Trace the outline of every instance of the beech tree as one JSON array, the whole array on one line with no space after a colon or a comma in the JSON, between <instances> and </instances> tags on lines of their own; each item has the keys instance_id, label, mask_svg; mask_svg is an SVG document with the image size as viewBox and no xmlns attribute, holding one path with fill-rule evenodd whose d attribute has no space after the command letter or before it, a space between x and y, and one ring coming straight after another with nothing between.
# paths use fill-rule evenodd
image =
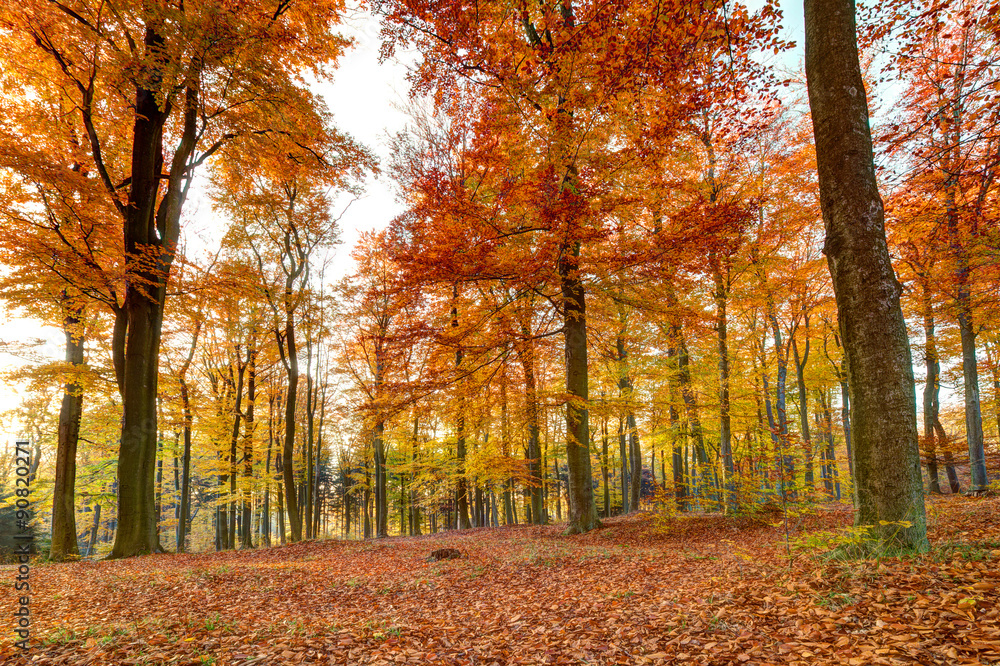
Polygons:
<instances>
[{"instance_id":1,"label":"beech tree","mask_svg":"<svg viewBox=\"0 0 1000 666\"><path fill-rule=\"evenodd\" d=\"M306 146L319 157L336 152L336 137L328 130L321 105L300 81L303 68L318 72L337 58L346 43L332 31L343 7L341 3L246 3L231 11L218 1L202 4L126 3L108 11L103 2L82 1L71 6L38 0L4 8L2 22L10 38L27 57L8 64L31 76L52 77L69 95L85 129L88 158L123 222L126 284L123 307L116 320L117 371L123 383L124 413L119 460L118 526L111 558L158 551L154 495L157 424L156 402L160 337L168 282L180 231L181 213L196 170L226 144L252 137Z\"/></svg>"},{"instance_id":2,"label":"beech tree","mask_svg":"<svg viewBox=\"0 0 1000 666\"><path fill-rule=\"evenodd\" d=\"M915 397L909 344L899 299L901 288L890 261L885 232L883 206L876 181L867 100L859 62L854 0L805 0L806 64L810 107L813 120L822 211L826 230L825 252L833 281L850 392L855 488L856 524L870 526L882 546L918 550L928 549L916 426Z\"/></svg>"}]
</instances>

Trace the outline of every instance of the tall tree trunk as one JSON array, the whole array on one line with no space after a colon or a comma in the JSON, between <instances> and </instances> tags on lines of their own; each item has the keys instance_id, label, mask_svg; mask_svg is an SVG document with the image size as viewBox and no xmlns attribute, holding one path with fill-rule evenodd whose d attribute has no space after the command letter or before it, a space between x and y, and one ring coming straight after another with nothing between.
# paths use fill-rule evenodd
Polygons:
<instances>
[{"instance_id":1,"label":"tall tree trunk","mask_svg":"<svg viewBox=\"0 0 1000 666\"><path fill-rule=\"evenodd\" d=\"M370 506L371 504L371 483L370 472L366 465L365 476L365 485L363 491L363 517L364 523L363 539L369 539L372 535L372 527Z\"/></svg>"},{"instance_id":2,"label":"tall tree trunk","mask_svg":"<svg viewBox=\"0 0 1000 666\"><path fill-rule=\"evenodd\" d=\"M297 397L299 378L298 356L296 348L294 315L290 309L286 309L286 318L283 336L279 336L279 349L286 360L287 388L284 421L285 428L282 453L282 473L284 489L284 499L290 532L289 540L294 543L302 540L302 526L300 518L294 469L294 453ZM285 293L290 293L290 284Z\"/></svg>"},{"instance_id":3,"label":"tall tree trunk","mask_svg":"<svg viewBox=\"0 0 1000 666\"><path fill-rule=\"evenodd\" d=\"M923 397L924 452L929 478L929 492L936 494L941 494L939 475L938 470L934 423L937 418L939 406L937 400L938 392L939 362L937 357L935 325L929 286L926 280L922 280L922 298L925 339L925 366L926 374Z\"/></svg>"},{"instance_id":4,"label":"tall tree trunk","mask_svg":"<svg viewBox=\"0 0 1000 666\"><path fill-rule=\"evenodd\" d=\"M730 370L728 348L728 328L727 305L729 289L729 262L725 266L725 274L718 258L713 251L710 255L715 290L714 295L716 310L716 326L718 358L720 431L720 453L722 458L726 476L725 495L725 507L727 512L731 514L737 510L738 503L732 445L730 406Z\"/></svg>"},{"instance_id":5,"label":"tall tree trunk","mask_svg":"<svg viewBox=\"0 0 1000 666\"><path fill-rule=\"evenodd\" d=\"M409 485L410 489L410 536L421 536L421 529L420 508L417 500L418 496L415 482L418 468L419 428L419 417L414 409L413 428L411 443L411 476Z\"/></svg>"},{"instance_id":6,"label":"tall tree trunk","mask_svg":"<svg viewBox=\"0 0 1000 666\"><path fill-rule=\"evenodd\" d=\"M198 139L198 71L192 71L184 93L184 113L179 142L173 156L163 196L157 202L164 166L163 147L164 129L171 110L159 91L162 73L154 66L136 87L128 197L126 203L119 203L115 193L111 192L122 216L125 257L126 293L123 307L126 331L115 343L124 344L124 352L114 349L113 358L121 360L121 371L116 373L121 379L123 416L117 476L119 481L117 529L109 559L139 555L161 550L157 537L154 504L154 472L156 452L156 405L159 351L167 283L179 234L179 219L192 174L190 160ZM164 40L152 26L146 26L143 48L148 53L164 48ZM85 103L85 120L91 125L89 103ZM115 186L105 177L105 184L112 190Z\"/></svg>"},{"instance_id":7,"label":"tall tree trunk","mask_svg":"<svg viewBox=\"0 0 1000 666\"><path fill-rule=\"evenodd\" d=\"M677 345L679 334L678 326L674 322L666 329L667 345L667 355L669 371L667 378L668 400L668 414L671 436L672 476L676 509L680 512L686 508L686 480L684 474L684 464L683 445L680 430L680 417L677 407L678 402L677 393L678 376L677 361L678 354Z\"/></svg>"},{"instance_id":8,"label":"tall tree trunk","mask_svg":"<svg viewBox=\"0 0 1000 666\"><path fill-rule=\"evenodd\" d=\"M194 356L202 324L201 310L199 309L195 318L195 326L191 344L186 358L177 374L180 390L183 425L183 433L182 474L179 505L180 504L176 537L176 549L178 553L186 552L186 540L187 534L190 529L190 492L191 454L193 418L186 375Z\"/></svg>"},{"instance_id":9,"label":"tall tree trunk","mask_svg":"<svg viewBox=\"0 0 1000 666\"><path fill-rule=\"evenodd\" d=\"M273 426L275 397L269 379L268 386L268 434L266 455L263 476L264 480L261 529L260 542L265 547L271 547L271 521L270 492L273 479L271 475L271 465L274 434Z\"/></svg>"},{"instance_id":10,"label":"tall tree trunk","mask_svg":"<svg viewBox=\"0 0 1000 666\"><path fill-rule=\"evenodd\" d=\"M830 407L831 401L826 390L818 390L817 394L820 405L822 430L826 446L824 457L824 479L826 491L829 495L835 497L839 502L841 495L839 477L839 471L837 466L836 453L833 432L833 419Z\"/></svg>"},{"instance_id":11,"label":"tall tree trunk","mask_svg":"<svg viewBox=\"0 0 1000 666\"><path fill-rule=\"evenodd\" d=\"M159 529L162 516L163 467L163 434L162 430L158 430L157 445L157 453L155 479L155 509L157 524L157 536L159 539ZM162 396L158 396L157 402L158 406L158 423L163 423L162 412Z\"/></svg>"},{"instance_id":12,"label":"tall tree trunk","mask_svg":"<svg viewBox=\"0 0 1000 666\"><path fill-rule=\"evenodd\" d=\"M516 349L525 379L525 414L528 438L528 468L530 480L532 515L538 525L544 521L542 469L541 459L537 388L535 374L535 362L534 343L530 327L530 320L523 314L520 322L521 336Z\"/></svg>"},{"instance_id":13,"label":"tall tree trunk","mask_svg":"<svg viewBox=\"0 0 1000 666\"><path fill-rule=\"evenodd\" d=\"M226 507L221 508L223 517L222 530L225 535L223 539L223 547L227 549L236 549L236 507L237 459L240 423L242 418L242 404L247 363L241 359L241 345L237 344L234 356L236 367L235 378L230 374L230 380L235 379L235 390L233 410L233 423L230 435L230 440L228 464L229 499L228 508L228 517L226 517Z\"/></svg>"},{"instance_id":14,"label":"tall tree trunk","mask_svg":"<svg viewBox=\"0 0 1000 666\"><path fill-rule=\"evenodd\" d=\"M792 337L793 359L796 369L796 378L799 406L800 425L805 457L805 482L807 495L815 490L815 483L813 459L813 448L809 424L809 413L806 387L804 373L808 361L810 342L807 338L801 357L796 339ZM806 331L808 337L808 317L806 318Z\"/></svg>"},{"instance_id":15,"label":"tall tree trunk","mask_svg":"<svg viewBox=\"0 0 1000 666\"><path fill-rule=\"evenodd\" d=\"M384 538L388 537L387 530L388 519L386 454L384 438L384 423L381 419L375 424L374 444L375 474L375 507L376 511L375 532L376 538Z\"/></svg>"},{"instance_id":16,"label":"tall tree trunk","mask_svg":"<svg viewBox=\"0 0 1000 666\"><path fill-rule=\"evenodd\" d=\"M628 354L625 344L625 316L623 308L619 308L619 322L621 326L616 339L616 347L618 355L619 371L619 380L618 385L623 404L630 463L631 461L630 475L631 479L629 505L632 510L638 510L641 491L642 465L640 444L638 438L637 427L631 400L633 389L628 363Z\"/></svg>"},{"instance_id":17,"label":"tall tree trunk","mask_svg":"<svg viewBox=\"0 0 1000 666\"><path fill-rule=\"evenodd\" d=\"M622 506L622 514L628 514L632 509L630 504L631 496L629 486L630 481L629 477L630 473L630 468L628 464L629 450L624 416L619 415L618 424L618 431L620 462L620 471Z\"/></svg>"},{"instance_id":18,"label":"tall tree trunk","mask_svg":"<svg viewBox=\"0 0 1000 666\"><path fill-rule=\"evenodd\" d=\"M464 383L460 378L458 383L456 437L456 454L458 466L456 484L456 511L457 529L466 529L470 527L469 504L466 473L465 467L466 463L465 402ZM459 295L457 281L453 286L452 327L457 330L459 326L458 317L457 302ZM456 373L460 376L463 359L463 350L460 341L456 341L455 364Z\"/></svg>"},{"instance_id":19,"label":"tall tree trunk","mask_svg":"<svg viewBox=\"0 0 1000 666\"><path fill-rule=\"evenodd\" d=\"M568 501L569 505L567 534L587 532L600 526L594 501L589 443L588 376L585 296L584 286L579 274L580 243L574 242L562 248L558 268L562 296L567 403L566 410L567 462L569 473Z\"/></svg>"},{"instance_id":20,"label":"tall tree trunk","mask_svg":"<svg viewBox=\"0 0 1000 666\"><path fill-rule=\"evenodd\" d=\"M773 298L769 294L767 304L767 317L771 327L773 344L777 363L777 369L775 383L775 397L774 408L777 419L776 428L780 451L780 463L782 467L782 496L787 498L790 490L794 496L794 463L789 448L787 418L787 379L788 345L783 343L780 327L776 315Z\"/></svg>"},{"instance_id":21,"label":"tall tree trunk","mask_svg":"<svg viewBox=\"0 0 1000 666\"><path fill-rule=\"evenodd\" d=\"M555 495L554 499L556 510L556 514L557 522L562 522L561 480L559 465L557 457L553 456L554 485Z\"/></svg>"},{"instance_id":22,"label":"tall tree trunk","mask_svg":"<svg viewBox=\"0 0 1000 666\"><path fill-rule=\"evenodd\" d=\"M683 334L678 327L678 382L688 421L690 432L695 444L694 452L696 457L698 481L703 497L707 491L707 481L709 472L707 454L704 442L704 435L700 421L699 412L693 389L689 363L689 354Z\"/></svg>"},{"instance_id":23,"label":"tall tree trunk","mask_svg":"<svg viewBox=\"0 0 1000 666\"><path fill-rule=\"evenodd\" d=\"M882 201L877 188L865 90L858 58L853 0L805 0L806 66L809 99L814 129L822 211L826 229L826 252L835 293L849 385L852 414L856 524L871 527L883 545L920 551L928 548L916 424L914 385L909 344L899 301L901 289L892 268L885 235Z\"/></svg>"},{"instance_id":24,"label":"tall tree trunk","mask_svg":"<svg viewBox=\"0 0 1000 666\"><path fill-rule=\"evenodd\" d=\"M976 335L973 328L971 310L968 301L968 287L959 286L959 325L962 348L963 381L964 387L966 436L970 458L971 492L976 493L986 492L989 482L985 461L984 440L980 399L976 345Z\"/></svg>"},{"instance_id":25,"label":"tall tree trunk","mask_svg":"<svg viewBox=\"0 0 1000 666\"><path fill-rule=\"evenodd\" d=\"M253 547L251 484L253 480L253 440L255 428L254 417L254 409L256 397L256 357L257 353L255 336L251 335L247 357L247 406L244 419L243 472L244 486L242 490L242 519L241 548L248 549Z\"/></svg>"},{"instance_id":26,"label":"tall tree trunk","mask_svg":"<svg viewBox=\"0 0 1000 666\"><path fill-rule=\"evenodd\" d=\"M276 510L277 526L280 545L285 545L287 538L283 484L280 479L276 485ZM282 450L278 450L275 456L275 472L280 474L284 468L282 458L283 454Z\"/></svg>"},{"instance_id":27,"label":"tall tree trunk","mask_svg":"<svg viewBox=\"0 0 1000 666\"><path fill-rule=\"evenodd\" d=\"M320 482L322 466L323 438L325 415L327 382L323 381L322 388L318 385L315 390L317 397L314 398L314 402L318 401L320 406L320 415L316 435L315 452L314 481L312 494L314 498L320 498L325 503L326 499L320 497ZM313 535L318 537L321 513L320 501L314 502L313 521L314 525L313 530Z\"/></svg>"},{"instance_id":28,"label":"tall tree trunk","mask_svg":"<svg viewBox=\"0 0 1000 666\"><path fill-rule=\"evenodd\" d=\"M83 395L81 382L77 374L84 369L84 339L82 329L83 307L72 302L64 291L63 297L65 348L65 360L70 374L64 386L63 396L59 414L55 477L53 492L52 525L50 559L58 562L79 558L75 512L76 457L82 411Z\"/></svg>"},{"instance_id":29,"label":"tall tree trunk","mask_svg":"<svg viewBox=\"0 0 1000 666\"><path fill-rule=\"evenodd\" d=\"M86 551L86 556L89 557L93 554L94 548L98 537L98 533L100 526L102 507L100 503L96 503L93 507L94 516L90 532L90 534Z\"/></svg>"},{"instance_id":30,"label":"tall tree trunk","mask_svg":"<svg viewBox=\"0 0 1000 666\"><path fill-rule=\"evenodd\" d=\"M952 81L956 97L950 104L950 116L945 116L945 140L949 142L944 161L945 180L944 184L945 204L950 249L955 263L956 301L962 352L966 437L970 459L971 493L980 493L986 491L989 480L986 472L976 344L976 333L974 328L970 285L971 275L969 255L957 200L962 157L959 152L963 141L962 131L964 72L964 67L957 67Z\"/></svg>"},{"instance_id":31,"label":"tall tree trunk","mask_svg":"<svg viewBox=\"0 0 1000 666\"><path fill-rule=\"evenodd\" d=\"M313 362L311 335L306 335L307 365L306 388L306 438L304 450L305 466L305 490L303 502L304 508L304 514L308 517L305 521L305 539L313 539L313 523L312 519L314 498L313 493L313 483L315 471L313 465L314 427L314 406L312 360Z\"/></svg>"},{"instance_id":32,"label":"tall tree trunk","mask_svg":"<svg viewBox=\"0 0 1000 666\"><path fill-rule=\"evenodd\" d=\"M602 414L602 442L601 469L603 485L603 516L606 518L610 517L610 497L609 452L608 421L606 412Z\"/></svg>"}]
</instances>

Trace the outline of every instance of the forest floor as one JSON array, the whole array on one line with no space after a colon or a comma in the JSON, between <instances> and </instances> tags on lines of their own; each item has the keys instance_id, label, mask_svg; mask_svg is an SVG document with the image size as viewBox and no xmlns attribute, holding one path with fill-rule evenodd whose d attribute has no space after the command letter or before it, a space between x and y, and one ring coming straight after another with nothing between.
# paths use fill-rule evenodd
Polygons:
<instances>
[{"instance_id":1,"label":"forest floor","mask_svg":"<svg viewBox=\"0 0 1000 666\"><path fill-rule=\"evenodd\" d=\"M608 520L602 530L566 538L556 526L482 529L371 542L318 541L268 549L195 555L157 555L120 561L31 566L31 646L26 653L14 646L7 630L0 645L1 664L503 664L1000 664L1000 499L944 496L928 500L933 552L916 557L852 562L820 561L814 551L786 550L784 527L716 516L685 516L664 522L647 513ZM846 526L848 510L829 508L790 521L792 544L820 543L823 532ZM461 550L462 559L427 562L428 553L443 546ZM3 583L3 621L12 627L13 585ZM9 567L0 576L14 578Z\"/></svg>"}]
</instances>

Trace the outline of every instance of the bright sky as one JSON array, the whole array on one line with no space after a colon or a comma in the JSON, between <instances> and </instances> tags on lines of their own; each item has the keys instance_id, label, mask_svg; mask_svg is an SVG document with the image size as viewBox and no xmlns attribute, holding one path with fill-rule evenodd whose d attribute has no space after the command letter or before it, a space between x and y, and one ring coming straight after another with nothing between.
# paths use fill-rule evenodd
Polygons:
<instances>
[{"instance_id":1,"label":"bright sky","mask_svg":"<svg viewBox=\"0 0 1000 666\"><path fill-rule=\"evenodd\" d=\"M407 115L398 109L408 101L408 87L405 78L407 64L414 62L414 56L405 54L395 62L379 63L379 25L370 15L356 11L347 21L345 32L355 39L355 48L344 56L332 82L317 85L334 114L337 127L368 147L384 162L388 159L387 138L407 125ZM346 273L349 268L349 254L361 231L384 227L400 210L388 180L384 177L368 181L365 196L351 204L341 219L342 243L334 257L334 269L337 274ZM25 342L32 338L42 338L45 342L34 350L38 355L53 359L62 358L64 339L59 329L43 326L36 320L9 317L4 312L4 319L0 320L0 340ZM223 223L212 213L209 201L200 193L194 193L185 207L184 235L190 247L216 247ZM803 58L803 31L802 6L800 2L786 3L784 25L787 38L797 42L797 48L783 57L785 67L795 69ZM0 414L20 404L22 387L0 382ZM0 350L0 370L16 368L26 361ZM16 434L16 425L3 420L0 424L0 437L13 438ZM335 213L339 214L349 202L342 200L337 203ZM750 1L751 8L761 5L760 1Z\"/></svg>"}]
</instances>

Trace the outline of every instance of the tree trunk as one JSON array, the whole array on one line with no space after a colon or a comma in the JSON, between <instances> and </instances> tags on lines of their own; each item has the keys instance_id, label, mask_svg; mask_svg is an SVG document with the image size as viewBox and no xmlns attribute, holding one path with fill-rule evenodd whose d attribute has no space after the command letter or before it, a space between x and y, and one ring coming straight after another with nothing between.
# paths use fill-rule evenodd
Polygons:
<instances>
[{"instance_id":1,"label":"tree trunk","mask_svg":"<svg viewBox=\"0 0 1000 666\"><path fill-rule=\"evenodd\" d=\"M302 526L300 518L294 470L294 454L297 392L299 379L298 357L295 336L294 314L287 311L284 333L284 342L287 348L287 389L284 422L285 428L282 453L282 473L284 489L284 499L290 532L289 540L294 543L302 540Z\"/></svg>"},{"instance_id":2,"label":"tree trunk","mask_svg":"<svg viewBox=\"0 0 1000 666\"><path fill-rule=\"evenodd\" d=\"M65 384L59 415L55 478L53 492L52 525L50 559L58 562L79 558L75 512L76 457L83 400L82 386L76 374L84 368L84 340L81 328L82 307L71 303L64 293L64 312L63 329L65 336L65 361L71 374Z\"/></svg>"},{"instance_id":3,"label":"tree trunk","mask_svg":"<svg viewBox=\"0 0 1000 666\"><path fill-rule=\"evenodd\" d=\"M109 559L139 555L161 550L157 537L154 504L154 472L156 452L156 405L159 351L167 283L179 234L179 221L191 176L189 160L198 140L197 110L198 104L197 83L188 83L185 89L184 115L179 142L173 156L163 196L157 201L164 167L163 146L164 130L171 106L161 98L159 87L161 72L154 66L136 87L131 158L127 204L117 204L122 215L125 258L126 293L123 307L126 330L124 336L116 337L116 347L124 343L124 353L118 348L112 351L115 359L122 359L120 372L123 403L122 429L118 462L118 527ZM148 53L164 48L164 40L152 27L146 26L143 48ZM198 72L193 71L190 81L197 81ZM121 332L116 319L116 334ZM84 112L89 123L89 110Z\"/></svg>"},{"instance_id":4,"label":"tree trunk","mask_svg":"<svg viewBox=\"0 0 1000 666\"><path fill-rule=\"evenodd\" d=\"M569 505L567 534L587 532L600 526L594 501L589 443L588 378L585 291L579 272L580 243L575 242L570 246L563 246L559 262L559 273L562 295L567 403L566 408L567 462L569 473L568 501Z\"/></svg>"},{"instance_id":5,"label":"tree trunk","mask_svg":"<svg viewBox=\"0 0 1000 666\"><path fill-rule=\"evenodd\" d=\"M698 481L702 497L707 493L708 460L704 442L704 436L698 411L698 406L694 394L689 364L689 355L683 333L678 333L678 381L685 408L691 435L694 439Z\"/></svg>"},{"instance_id":6,"label":"tree trunk","mask_svg":"<svg viewBox=\"0 0 1000 666\"><path fill-rule=\"evenodd\" d=\"M93 508L94 516L87 547L86 556L89 557L93 554L94 548L97 540L100 523L102 508L101 503L96 503Z\"/></svg>"},{"instance_id":7,"label":"tree trunk","mask_svg":"<svg viewBox=\"0 0 1000 666\"><path fill-rule=\"evenodd\" d=\"M811 494L815 489L815 483L813 459L813 447L810 433L808 404L804 373L808 361L810 342L807 338L803 353L800 357L797 341L793 338L792 342L794 363L796 368L796 379L799 405L800 425L805 457L805 477L806 493ZM808 318L806 330L808 336Z\"/></svg>"},{"instance_id":8,"label":"tree trunk","mask_svg":"<svg viewBox=\"0 0 1000 666\"><path fill-rule=\"evenodd\" d=\"M627 445L627 436L625 428L625 421L623 416L619 415L618 432L620 460L621 491L622 503L622 513L627 514L631 511L630 500L631 496L629 490L629 471L628 458L629 448Z\"/></svg>"},{"instance_id":9,"label":"tree trunk","mask_svg":"<svg viewBox=\"0 0 1000 666\"><path fill-rule=\"evenodd\" d=\"M914 384L907 333L899 302L901 288L892 269L886 240L882 202L877 188L865 90L858 58L853 0L805 0L807 86L814 129L822 211L827 233L824 249L833 281L849 385L852 414L856 524L870 526L883 546L922 551L928 548L916 424Z\"/></svg>"},{"instance_id":10,"label":"tree trunk","mask_svg":"<svg viewBox=\"0 0 1000 666\"><path fill-rule=\"evenodd\" d=\"M387 504L387 489L386 454L384 440L384 423L381 419L375 424L374 443L375 481L375 538L387 538L388 513Z\"/></svg>"},{"instance_id":11,"label":"tree trunk","mask_svg":"<svg viewBox=\"0 0 1000 666\"><path fill-rule=\"evenodd\" d=\"M190 482L192 429L193 419L190 402L189 389L186 379L186 374L194 356L202 324L201 310L199 310L196 317L191 346L187 356L177 374L180 390L183 425L183 437L184 441L182 457L182 471L176 540L176 552L181 553L186 552L186 537L190 527Z\"/></svg>"},{"instance_id":12,"label":"tree trunk","mask_svg":"<svg viewBox=\"0 0 1000 666\"><path fill-rule=\"evenodd\" d=\"M312 343L311 336L307 334L306 338L307 362L306 393L306 438L304 450L305 468L304 514L307 518L305 522L305 539L313 539L313 523L312 519L314 499L313 494L313 483L315 471L313 464L314 429L315 423L314 412L315 408L313 391L312 352Z\"/></svg>"},{"instance_id":13,"label":"tree trunk","mask_svg":"<svg viewBox=\"0 0 1000 666\"><path fill-rule=\"evenodd\" d=\"M162 305L146 296L142 290L133 289L126 300L129 317L125 357L125 392L123 400L122 434L118 463L118 479L119 483L117 525L114 544L109 559L153 553L158 549L154 492L157 433L156 399L158 379L157 365L162 319Z\"/></svg>"},{"instance_id":14,"label":"tree trunk","mask_svg":"<svg viewBox=\"0 0 1000 666\"><path fill-rule=\"evenodd\" d=\"M726 476L725 495L725 508L729 514L735 513L738 505L738 499L736 495L735 469L732 452L732 444L730 406L730 370L728 354L728 324L727 311L729 267L727 262L725 277L718 259L712 254L710 258L715 288L717 346L718 354L720 433L720 453L722 458Z\"/></svg>"},{"instance_id":15,"label":"tree trunk","mask_svg":"<svg viewBox=\"0 0 1000 666\"><path fill-rule=\"evenodd\" d=\"M625 316L623 309L619 309L619 320L622 327L616 339L620 375L618 385L623 404L629 455L629 459L631 463L630 474L631 479L629 505L633 511L638 509L641 491L642 464L640 444L638 438L636 422L632 408L631 398L633 391L633 386L629 372L627 351L624 338Z\"/></svg>"},{"instance_id":16,"label":"tree trunk","mask_svg":"<svg viewBox=\"0 0 1000 666\"><path fill-rule=\"evenodd\" d=\"M828 495L833 496L839 501L841 496L839 477L833 432L833 419L830 407L831 400L828 396L827 391L823 390L817 392L819 400L822 420L822 426L826 447L824 458L824 465L825 469L824 476L825 487Z\"/></svg>"},{"instance_id":17,"label":"tree trunk","mask_svg":"<svg viewBox=\"0 0 1000 666\"><path fill-rule=\"evenodd\" d=\"M248 549L253 547L251 484L253 480L253 440L255 428L254 419L254 408L256 397L256 341L252 335L247 358L248 375L247 388L247 405L244 421L243 471L244 485L242 492L242 513L241 548Z\"/></svg>"},{"instance_id":18,"label":"tree trunk","mask_svg":"<svg viewBox=\"0 0 1000 666\"><path fill-rule=\"evenodd\" d=\"M537 388L534 367L534 343L528 321L521 317L521 339L516 349L522 368L525 380L525 413L528 438L528 468L530 480L532 515L536 520L536 524L543 524L543 490L541 456L539 434Z\"/></svg>"},{"instance_id":19,"label":"tree trunk","mask_svg":"<svg viewBox=\"0 0 1000 666\"><path fill-rule=\"evenodd\" d=\"M603 516L606 518L610 517L610 487L609 464L609 444L607 414L602 414L602 444L601 469L603 484Z\"/></svg>"},{"instance_id":20,"label":"tree trunk","mask_svg":"<svg viewBox=\"0 0 1000 666\"><path fill-rule=\"evenodd\" d=\"M313 525L313 533L314 537L318 536L321 516L321 499L325 505L326 498L321 498L319 493L322 464L323 439L326 399L326 383L325 380L321 388L317 386L314 401L318 401L320 406L320 416L316 433L315 452L313 495L314 499Z\"/></svg>"},{"instance_id":21,"label":"tree trunk","mask_svg":"<svg viewBox=\"0 0 1000 666\"><path fill-rule=\"evenodd\" d=\"M779 455L782 468L782 497L787 499L790 491L793 496L795 483L794 476L794 463L789 449L787 417L787 374L788 348L783 342L780 327L775 312L775 306L773 300L769 295L767 303L767 316L770 323L774 348L777 364L777 370L775 382L775 397L774 408L777 419L776 428L776 434L780 450Z\"/></svg>"},{"instance_id":22,"label":"tree trunk","mask_svg":"<svg viewBox=\"0 0 1000 666\"><path fill-rule=\"evenodd\" d=\"M935 325L929 284L923 278L922 283L923 318L925 337L925 370L926 374L923 397L924 452L929 478L929 492L941 495L937 458L934 424L938 416L939 405L938 400L938 383L940 363L937 357Z\"/></svg>"},{"instance_id":23,"label":"tree trunk","mask_svg":"<svg viewBox=\"0 0 1000 666\"><path fill-rule=\"evenodd\" d=\"M457 529L466 529L470 527L469 505L465 467L467 453L466 448L465 419L465 396L463 392L464 384L460 379L461 367L463 360L463 351L461 343L457 341L455 355L455 369L459 379L457 387L458 394L457 399L456 448L457 465L456 492L456 513ZM451 326L455 329L459 329L457 302L459 294L457 281L453 286L453 304L451 312L452 318Z\"/></svg>"}]
</instances>

